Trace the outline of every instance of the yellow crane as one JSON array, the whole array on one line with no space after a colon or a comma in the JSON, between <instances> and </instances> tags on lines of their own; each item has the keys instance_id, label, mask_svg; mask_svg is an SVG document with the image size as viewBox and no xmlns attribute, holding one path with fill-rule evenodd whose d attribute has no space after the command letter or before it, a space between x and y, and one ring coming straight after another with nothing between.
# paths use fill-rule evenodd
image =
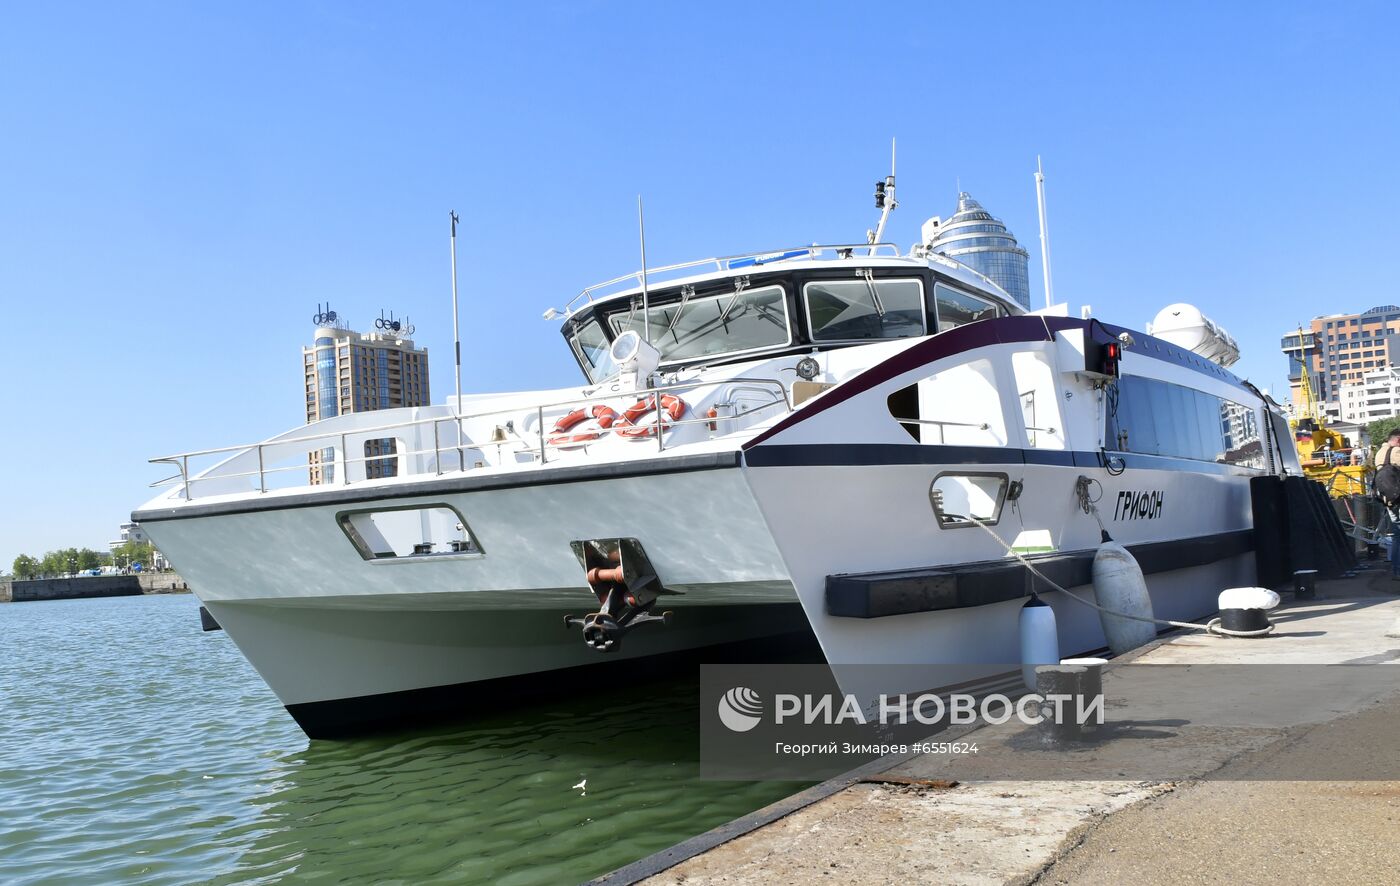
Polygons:
<instances>
[{"instance_id":1,"label":"yellow crane","mask_svg":"<svg viewBox=\"0 0 1400 886\"><path fill-rule=\"evenodd\" d=\"M1299 362L1301 367L1302 403L1290 425L1294 433L1295 443L1305 475L1322 483L1331 495L1338 498L1367 492L1367 481L1372 469L1346 437L1327 427L1324 417L1316 407L1307 360L1307 351L1303 343L1304 330L1300 327L1297 332L1299 344Z\"/></svg>"}]
</instances>

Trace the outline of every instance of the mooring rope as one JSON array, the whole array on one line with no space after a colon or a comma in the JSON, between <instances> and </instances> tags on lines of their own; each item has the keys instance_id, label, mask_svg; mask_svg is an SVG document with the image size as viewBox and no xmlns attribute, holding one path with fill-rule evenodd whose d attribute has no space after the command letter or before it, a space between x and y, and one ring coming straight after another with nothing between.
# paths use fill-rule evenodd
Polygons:
<instances>
[{"instance_id":1,"label":"mooring rope","mask_svg":"<svg viewBox=\"0 0 1400 886\"><path fill-rule=\"evenodd\" d=\"M1042 572L1028 559L1003 539L985 523L974 516L968 515L968 519L986 531L1014 557L1032 573L1054 589L1059 591L1075 601L1109 615L1131 620L1195 630L1202 630L1214 633L1207 625L1134 615L1111 610L1075 594L1051 579ZM1236 636L1248 636L1252 634L1230 632Z\"/></svg>"}]
</instances>

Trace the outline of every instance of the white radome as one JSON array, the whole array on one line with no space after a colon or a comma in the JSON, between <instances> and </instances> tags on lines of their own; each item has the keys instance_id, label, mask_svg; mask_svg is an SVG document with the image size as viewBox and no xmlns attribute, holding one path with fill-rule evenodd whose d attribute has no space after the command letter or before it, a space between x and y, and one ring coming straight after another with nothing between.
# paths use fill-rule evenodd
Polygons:
<instances>
[{"instance_id":1,"label":"white radome","mask_svg":"<svg viewBox=\"0 0 1400 886\"><path fill-rule=\"evenodd\" d=\"M1177 303L1168 306L1159 312L1146 329L1149 334L1196 353L1224 367L1234 364L1239 358L1239 349L1233 337L1221 327L1202 313L1198 307L1184 303Z\"/></svg>"}]
</instances>

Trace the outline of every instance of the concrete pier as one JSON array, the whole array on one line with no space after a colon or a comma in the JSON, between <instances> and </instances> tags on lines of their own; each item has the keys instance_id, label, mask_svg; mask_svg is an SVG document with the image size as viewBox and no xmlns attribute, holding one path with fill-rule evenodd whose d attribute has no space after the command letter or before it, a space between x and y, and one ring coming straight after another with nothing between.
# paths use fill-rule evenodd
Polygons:
<instances>
[{"instance_id":1,"label":"concrete pier","mask_svg":"<svg viewBox=\"0 0 1400 886\"><path fill-rule=\"evenodd\" d=\"M1274 614L1277 632L1264 640L1225 639L1194 632L1175 633L1111 663L1102 672L1110 719L1134 725L1080 753L1055 756L1053 778L1034 762L1040 751L1028 744L1025 723L968 727L939 736L978 742L977 757L921 756L881 760L601 878L597 882L658 884L892 882L980 884L1229 882L1245 884L1392 883L1400 864L1400 640L1387 634L1400 615L1400 601L1388 576L1376 570L1349 580L1319 582L1317 600L1290 602ZM1156 669L1133 664L1252 664L1280 665L1257 671L1268 684L1241 691L1279 701L1260 713L1226 725ZM1368 670L1337 668L1335 685L1300 687L1285 683L1299 665L1380 665ZM1036 777L1006 777L1006 766L1029 765ZM1170 781L1151 774L1171 771Z\"/></svg>"},{"instance_id":2,"label":"concrete pier","mask_svg":"<svg viewBox=\"0 0 1400 886\"><path fill-rule=\"evenodd\" d=\"M166 572L108 576L90 576L70 578L0 581L0 602L29 602L33 601L131 596L146 594L188 592L189 588L178 574Z\"/></svg>"}]
</instances>

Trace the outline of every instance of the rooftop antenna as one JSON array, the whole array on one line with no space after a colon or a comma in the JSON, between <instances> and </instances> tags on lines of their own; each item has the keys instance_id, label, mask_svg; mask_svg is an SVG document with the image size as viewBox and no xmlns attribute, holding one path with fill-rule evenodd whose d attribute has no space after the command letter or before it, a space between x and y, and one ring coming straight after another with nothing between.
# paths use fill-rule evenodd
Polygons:
<instances>
[{"instance_id":1,"label":"rooftop antenna","mask_svg":"<svg viewBox=\"0 0 1400 886\"><path fill-rule=\"evenodd\" d=\"M650 339L649 320L649 298L645 243L643 204L642 196L638 194L638 210L641 263L641 276L643 308L643 339L649 343Z\"/></svg>"},{"instance_id":2,"label":"rooftop antenna","mask_svg":"<svg viewBox=\"0 0 1400 886\"><path fill-rule=\"evenodd\" d=\"M875 245L881 242L887 222L891 213L898 206L895 196L896 139L892 138L891 143L891 173L886 179L877 182L875 186L875 206L882 211L876 230L867 233L869 246L868 255L875 255Z\"/></svg>"},{"instance_id":3,"label":"rooftop antenna","mask_svg":"<svg viewBox=\"0 0 1400 886\"><path fill-rule=\"evenodd\" d=\"M454 322L455 374L456 404L454 411L460 414L461 382L461 362L458 301L457 259L456 244L456 229L459 218L455 211L450 211L450 218L451 232L450 237L451 257L452 290Z\"/></svg>"},{"instance_id":4,"label":"rooftop antenna","mask_svg":"<svg viewBox=\"0 0 1400 886\"><path fill-rule=\"evenodd\" d=\"M454 412L457 417L457 450L459 458L459 470L464 470L465 454L462 446L463 434L461 412L461 359L459 321L456 239L456 229L459 218L455 211L450 211L450 235L454 333L455 373L455 389Z\"/></svg>"},{"instance_id":5,"label":"rooftop antenna","mask_svg":"<svg viewBox=\"0 0 1400 886\"><path fill-rule=\"evenodd\" d=\"M1043 274L1047 309L1053 304L1053 287L1051 273L1051 259L1045 196L1043 167L1039 154L1036 161L1038 166L1035 176L1038 202Z\"/></svg>"}]
</instances>

